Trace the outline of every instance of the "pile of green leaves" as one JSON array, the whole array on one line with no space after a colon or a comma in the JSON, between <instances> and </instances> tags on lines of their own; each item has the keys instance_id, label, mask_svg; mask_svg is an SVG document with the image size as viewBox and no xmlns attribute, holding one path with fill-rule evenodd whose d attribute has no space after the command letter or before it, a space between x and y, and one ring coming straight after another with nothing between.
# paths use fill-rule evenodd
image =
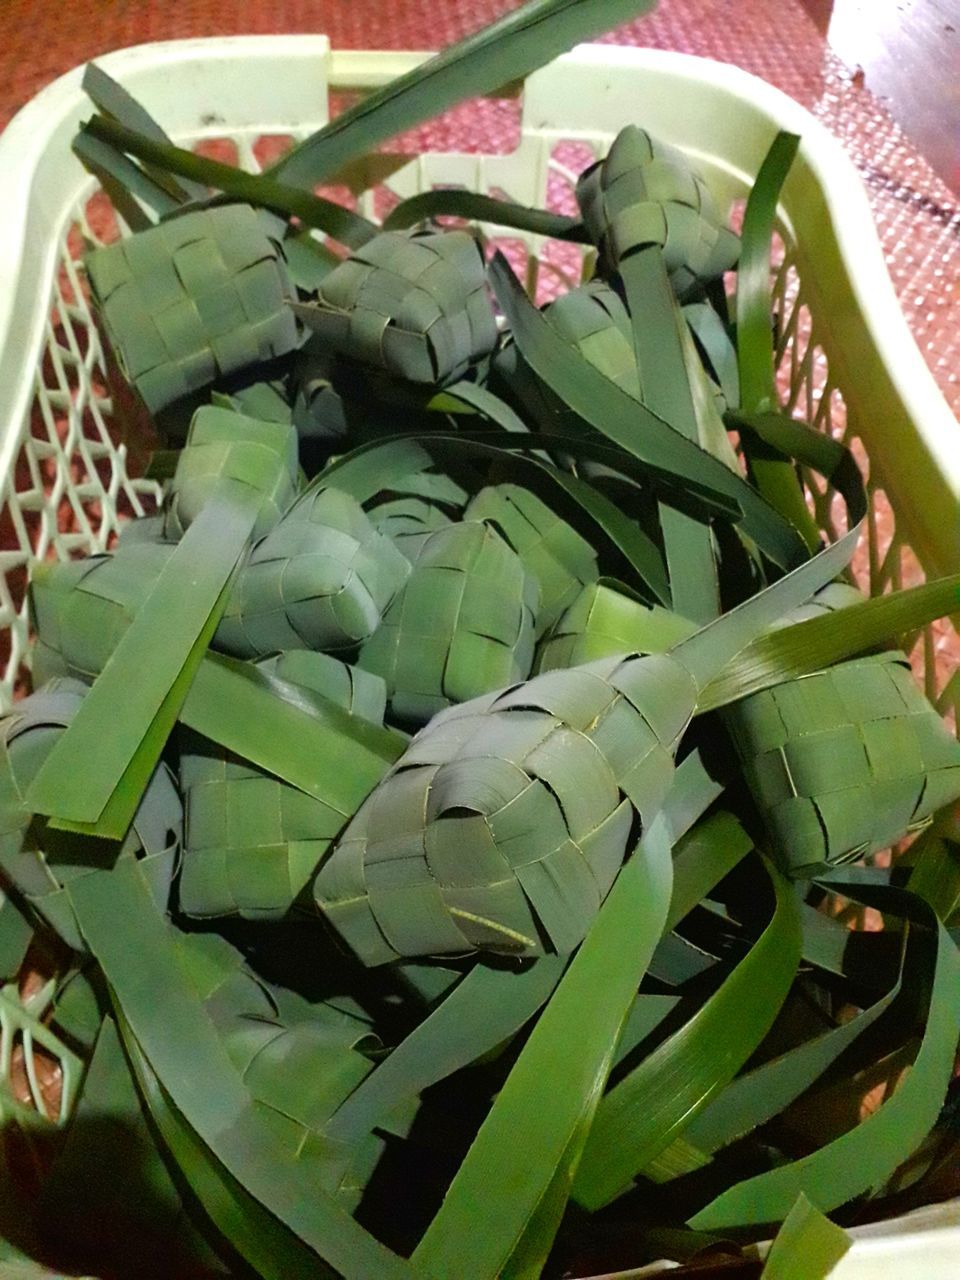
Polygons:
<instances>
[{"instance_id":1,"label":"pile of green leaves","mask_svg":"<svg viewBox=\"0 0 960 1280\"><path fill-rule=\"evenodd\" d=\"M728 1259L779 1230L764 1274L825 1276L850 1242L838 1227L924 1201L956 1149L954 1058L960 1026L957 830L960 750L891 644L954 608L959 577L867 601L846 576L866 509L863 479L845 446L779 410L768 272L777 201L799 139L775 137L735 237L686 159L630 122L578 186L578 218L451 189L401 202L383 230L314 191L395 132L527 73L565 48L649 7L636 0L537 0L367 98L255 177L177 149L138 104L94 66L85 81L96 109L75 144L133 234L87 256L87 275L116 380L137 396L166 444L150 464L167 491L161 512L129 525L112 553L34 572L35 688L0 725L1 1233L9 1263L131 1274L473 1278L588 1275L657 1260ZM538 310L505 260L464 227L476 220L584 245L586 282ZM846 503L847 532L828 545L810 516L802 480L820 474ZM919 830L908 854L891 864L882 851Z\"/></svg>"}]
</instances>

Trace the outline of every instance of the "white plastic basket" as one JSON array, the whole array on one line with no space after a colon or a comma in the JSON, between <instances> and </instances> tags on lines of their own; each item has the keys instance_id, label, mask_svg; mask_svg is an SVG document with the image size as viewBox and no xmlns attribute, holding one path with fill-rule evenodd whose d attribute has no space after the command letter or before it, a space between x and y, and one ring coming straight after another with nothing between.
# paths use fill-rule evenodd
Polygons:
<instances>
[{"instance_id":1,"label":"white plastic basket","mask_svg":"<svg viewBox=\"0 0 960 1280\"><path fill-rule=\"evenodd\" d=\"M960 569L960 432L907 328L888 278L863 187L840 145L803 109L776 89L732 67L679 54L585 45L528 78L520 100L519 145L507 155L422 153L391 171L384 184L400 198L439 184L504 191L521 203L540 204L576 180L570 158L601 155L623 123L634 121L691 154L721 202L741 199L779 127L802 134L802 146L782 196L781 221L784 255L775 266L784 401L850 444L869 469L870 534L860 570L872 592ZM50 85L23 109L0 138L0 169L7 179L0 223L0 707L8 705L29 661L24 591L31 559L80 555L106 547L122 519L155 503L155 485L128 473L126 451L115 443L101 348L85 299L78 260L85 240L97 240L89 204L96 187L69 150L78 123L90 113L78 68ZM411 66L424 55L331 51L324 36L279 36L180 41L146 45L105 55L100 65L132 91L179 142L228 137L245 167L257 169L254 144L265 135L303 136L327 120L329 89L374 87ZM859 1232L858 1242L834 1272L838 1280L906 1276L937 1280L960 1275L960 1208L960 1202ZM960 690L935 659L949 628L927 632L916 656L942 709L955 712ZM508 240L526 242L531 290L550 272L577 276L577 257L550 257L541 238L509 231ZM372 188L358 197L362 212L375 217L382 195ZM818 515L832 525L830 496L817 494Z\"/></svg>"}]
</instances>

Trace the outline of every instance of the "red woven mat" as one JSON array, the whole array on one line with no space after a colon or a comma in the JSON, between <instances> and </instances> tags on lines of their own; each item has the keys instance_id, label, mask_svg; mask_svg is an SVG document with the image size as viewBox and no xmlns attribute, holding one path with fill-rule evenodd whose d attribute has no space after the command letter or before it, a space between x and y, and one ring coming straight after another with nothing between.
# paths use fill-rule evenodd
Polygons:
<instances>
[{"instance_id":1,"label":"red woven mat","mask_svg":"<svg viewBox=\"0 0 960 1280\"><path fill-rule=\"evenodd\" d=\"M810 108L843 140L866 181L893 280L918 342L955 412L960 412L960 271L960 209L956 198L903 135L876 99L826 50L824 40L797 0L662 0L657 12L619 29L608 38L617 42L675 49L732 62L770 81ZM223 0L100 0L54 6L49 0L2 0L0 7L0 126L42 86L69 68L112 49L154 40L225 34L325 31L339 48L426 49L449 43L515 6L518 0L272 0L230 5ZM444 131L444 142L469 140L471 113L459 112Z\"/></svg>"}]
</instances>

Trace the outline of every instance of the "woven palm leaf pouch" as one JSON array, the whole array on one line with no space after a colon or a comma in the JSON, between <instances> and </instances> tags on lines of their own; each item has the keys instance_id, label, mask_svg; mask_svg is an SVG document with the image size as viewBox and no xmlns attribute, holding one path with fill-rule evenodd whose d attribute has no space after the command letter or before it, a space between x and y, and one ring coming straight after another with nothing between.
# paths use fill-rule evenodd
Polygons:
<instances>
[{"instance_id":1,"label":"woven palm leaf pouch","mask_svg":"<svg viewBox=\"0 0 960 1280\"><path fill-rule=\"evenodd\" d=\"M657 140L638 127L629 124L617 136L605 157L583 172L577 185L577 197L584 223L605 259L614 265L640 247L656 245L662 249L665 265L678 297L683 299L705 281L719 277L735 263L739 245L736 235L725 226L709 190L680 151Z\"/></svg>"},{"instance_id":2,"label":"woven palm leaf pouch","mask_svg":"<svg viewBox=\"0 0 960 1280\"><path fill-rule=\"evenodd\" d=\"M101 320L121 370L153 414L223 378L292 351L299 343L299 326L289 305L295 293L287 272L275 217L241 203L189 211L89 254L84 261Z\"/></svg>"},{"instance_id":3,"label":"woven palm leaf pouch","mask_svg":"<svg viewBox=\"0 0 960 1280\"><path fill-rule=\"evenodd\" d=\"M766 826L774 855L788 875L802 877L876 853L926 825L935 811L960 797L960 746L916 684L905 656L896 651L838 664L819 673L774 686L728 708L721 714L737 748L745 777Z\"/></svg>"},{"instance_id":4,"label":"woven palm leaf pouch","mask_svg":"<svg viewBox=\"0 0 960 1280\"><path fill-rule=\"evenodd\" d=\"M497 332L491 304L486 292L483 253L477 241L465 232L403 234L387 232L377 236L323 279L316 302L294 306L298 316L336 352L360 364L378 368L408 381L434 384L454 380L494 348Z\"/></svg>"},{"instance_id":5,"label":"woven palm leaf pouch","mask_svg":"<svg viewBox=\"0 0 960 1280\"><path fill-rule=\"evenodd\" d=\"M179 882L179 903L186 916L205 918L236 915L248 919L278 919L285 915L315 871L325 851L344 825L344 814L190 731L184 731L180 756L180 781L185 807L184 855ZM296 649L259 662L260 669L289 684L321 693L349 712L381 725L387 697L383 683L376 675L348 666L329 655Z\"/></svg>"}]
</instances>

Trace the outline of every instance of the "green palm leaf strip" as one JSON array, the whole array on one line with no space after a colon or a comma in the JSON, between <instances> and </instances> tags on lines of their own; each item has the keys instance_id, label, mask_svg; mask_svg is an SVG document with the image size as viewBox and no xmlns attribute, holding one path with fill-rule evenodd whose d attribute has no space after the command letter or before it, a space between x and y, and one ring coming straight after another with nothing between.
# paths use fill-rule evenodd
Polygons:
<instances>
[{"instance_id":1,"label":"green palm leaf strip","mask_svg":"<svg viewBox=\"0 0 960 1280\"><path fill-rule=\"evenodd\" d=\"M690 439L698 441L698 424L679 335L677 306L664 263L663 252L658 243L641 246L618 261L617 268L622 279L632 323L633 338L643 404ZM661 502L660 515L674 606L678 612L702 624L717 616L719 609L718 571L710 528Z\"/></svg>"},{"instance_id":2,"label":"green palm leaf strip","mask_svg":"<svg viewBox=\"0 0 960 1280\"><path fill-rule=\"evenodd\" d=\"M440 189L417 194L402 201L389 213L383 223L384 230L402 230L440 216L454 216L507 228L512 228L555 239L589 244L589 239L579 219L460 189Z\"/></svg>"},{"instance_id":3,"label":"green palm leaf strip","mask_svg":"<svg viewBox=\"0 0 960 1280\"><path fill-rule=\"evenodd\" d=\"M433 1012L395 1049L336 1111L324 1129L329 1137L350 1143L370 1131L393 1107L481 1057L517 1033L548 999L561 977L566 960L549 955L521 968L496 968L478 962Z\"/></svg>"},{"instance_id":4,"label":"green palm leaf strip","mask_svg":"<svg viewBox=\"0 0 960 1280\"><path fill-rule=\"evenodd\" d=\"M668 1146L692 1118L731 1080L768 1031L790 990L802 952L798 892L774 868L766 867L776 889L776 909L767 929L714 995L684 1025L622 1079L600 1103L572 1192L586 1208L598 1209L628 1189L636 1175Z\"/></svg>"},{"instance_id":5,"label":"green palm leaf strip","mask_svg":"<svg viewBox=\"0 0 960 1280\"><path fill-rule=\"evenodd\" d=\"M0 982L6 982L17 977L34 933L34 924L10 894L5 881L0 880Z\"/></svg>"},{"instance_id":6,"label":"green palm leaf strip","mask_svg":"<svg viewBox=\"0 0 960 1280\"><path fill-rule=\"evenodd\" d=\"M72 140L71 149L86 169L99 183L108 196L113 206L132 232L146 231L156 223L143 209L143 203L159 216L172 213L179 207L178 202L162 187L152 181L139 166L112 146L89 134L80 132Z\"/></svg>"},{"instance_id":7,"label":"green palm leaf strip","mask_svg":"<svg viewBox=\"0 0 960 1280\"><path fill-rule=\"evenodd\" d=\"M257 438L206 443L205 424L235 416L212 406L197 413L173 483L189 470L194 459L214 450L214 463L208 475L203 475L188 514L193 521L165 562L94 682L94 687L33 780L25 798L26 807L79 831L120 839L126 831L171 730L191 680L226 605L229 579L265 511L289 490L291 427L256 423ZM39 570L55 577L57 569ZM90 619L96 631L97 614Z\"/></svg>"},{"instance_id":8,"label":"green palm leaf strip","mask_svg":"<svg viewBox=\"0 0 960 1280\"><path fill-rule=\"evenodd\" d=\"M245 1189L212 1154L210 1150L173 1104L158 1080L122 1013L117 1012L124 1045L145 1104L164 1144L196 1198L218 1231L265 1280L313 1280L317 1277L336 1275L322 1260Z\"/></svg>"},{"instance_id":9,"label":"green palm leaf strip","mask_svg":"<svg viewBox=\"0 0 960 1280\"><path fill-rule=\"evenodd\" d=\"M772 585L705 626L672 650L694 677L698 685L697 710L704 710L704 690L710 687L717 677L756 636L785 614L807 600L846 568L859 540L861 526L857 524L845 535ZM773 634L784 634L792 628ZM842 614L830 614L831 619Z\"/></svg>"},{"instance_id":10,"label":"green palm leaf strip","mask_svg":"<svg viewBox=\"0 0 960 1280\"><path fill-rule=\"evenodd\" d=\"M679 478L682 487L701 485L709 493L719 493L733 499L741 509L740 526L775 563L788 568L807 553L795 530L739 476L610 381L589 363L571 344L565 342L530 303L505 259L499 253L490 265L491 281L521 353L534 372L584 421L640 461Z\"/></svg>"},{"instance_id":11,"label":"green palm leaf strip","mask_svg":"<svg viewBox=\"0 0 960 1280\"><path fill-rule=\"evenodd\" d=\"M403 751L407 739L401 734L371 723L312 690L277 679L250 664L211 653L203 661L184 704L181 719L190 728L349 817Z\"/></svg>"},{"instance_id":12,"label":"green palm leaf strip","mask_svg":"<svg viewBox=\"0 0 960 1280\"><path fill-rule=\"evenodd\" d=\"M900 993L903 974L902 961L895 983L886 994L849 1021L737 1078L695 1118L684 1134L685 1140L704 1153L712 1153L754 1130L778 1114L819 1079L844 1051L858 1040L889 1008Z\"/></svg>"},{"instance_id":13,"label":"green palm leaf strip","mask_svg":"<svg viewBox=\"0 0 960 1280\"><path fill-rule=\"evenodd\" d=\"M764 411L755 413L739 410L727 414L727 420L747 441L766 448L772 456L792 459L819 472L844 499L850 522L860 520L866 514L867 500L863 476L849 449L826 433L781 413ZM817 530L817 539L810 549L815 551L822 541L822 535Z\"/></svg>"},{"instance_id":14,"label":"green palm leaf strip","mask_svg":"<svg viewBox=\"0 0 960 1280\"><path fill-rule=\"evenodd\" d=\"M142 795L140 780L154 768L187 689L177 687L177 680L196 665L206 646L201 642L227 601L224 590L256 520L260 503L259 493L235 482L231 490L205 507L177 547L71 723L36 776L24 800L28 809L98 834L122 838ZM137 776L120 794L128 769L138 760ZM176 688L176 698L167 697Z\"/></svg>"},{"instance_id":15,"label":"green palm leaf strip","mask_svg":"<svg viewBox=\"0 0 960 1280\"><path fill-rule=\"evenodd\" d=\"M309 188L336 173L349 160L374 149L386 139L440 113L464 99L492 92L511 81L519 80L569 48L649 10L653 0L532 0L363 99L280 158L267 172L297 186Z\"/></svg>"},{"instance_id":16,"label":"green palm leaf strip","mask_svg":"<svg viewBox=\"0 0 960 1280\"><path fill-rule=\"evenodd\" d=\"M678 856L674 860L674 894L671 899L669 920L674 921L678 900L685 892L680 852L685 846L685 839L708 808L722 794L726 784L717 768L712 763L710 770L706 767L701 750L695 747L676 768L675 783L667 794L662 809L670 828Z\"/></svg>"},{"instance_id":17,"label":"green palm leaf strip","mask_svg":"<svg viewBox=\"0 0 960 1280\"><path fill-rule=\"evenodd\" d=\"M712 1230L724 1226L774 1222L785 1217L797 1195L802 1192L827 1211L882 1185L899 1164L911 1154L935 1124L952 1074L960 1023L960 952L929 906L915 895L881 884L865 883L849 871L823 883L832 891L918 924L908 945L920 947L921 961L911 970L922 985L921 1004L925 1026L914 1063L894 1094L856 1127L810 1155L741 1182L724 1191L689 1220L694 1229Z\"/></svg>"},{"instance_id":18,"label":"green palm leaf strip","mask_svg":"<svg viewBox=\"0 0 960 1280\"><path fill-rule=\"evenodd\" d=\"M169 1265L186 1270L200 1262L210 1265L216 1260L211 1249L189 1220L179 1188L164 1161L146 1121L112 1016L102 1021L63 1146L43 1186L39 1215L57 1241L69 1241L72 1251L83 1241L89 1257L98 1255L106 1269L122 1250L124 1264L148 1268L155 1260L154 1251L162 1240ZM113 1167L127 1170L124 1180L90 1178L90 1169L97 1160L109 1161Z\"/></svg>"},{"instance_id":19,"label":"green palm leaf strip","mask_svg":"<svg viewBox=\"0 0 960 1280\"><path fill-rule=\"evenodd\" d=\"M723 415L727 410L727 401L705 367L693 335L681 316L678 320L680 341L686 372L690 387L697 427L697 437L702 446L732 469L739 472L740 466L736 451L729 436Z\"/></svg>"},{"instance_id":20,"label":"green palm leaf strip","mask_svg":"<svg viewBox=\"0 0 960 1280\"><path fill-rule=\"evenodd\" d=\"M677 842L674 852L674 871L673 894L667 922L667 931L672 930L753 847L753 842L734 813L720 809L699 822ZM686 765L686 761L678 768L678 775Z\"/></svg>"},{"instance_id":21,"label":"green palm leaf strip","mask_svg":"<svg viewBox=\"0 0 960 1280\"><path fill-rule=\"evenodd\" d=\"M161 170L214 188L233 200L244 201L270 210L281 215L295 217L305 226L317 229L350 248L358 247L379 233L377 225L339 204L264 175L255 175L176 146L155 140L112 120L96 115L81 127L81 135L102 141Z\"/></svg>"},{"instance_id":22,"label":"green palm leaf strip","mask_svg":"<svg viewBox=\"0 0 960 1280\"><path fill-rule=\"evenodd\" d=\"M909 889L929 902L944 923L950 923L960 905L960 816L951 809L940 814L928 830L921 835L911 848L912 869L908 885Z\"/></svg>"},{"instance_id":23,"label":"green palm leaf strip","mask_svg":"<svg viewBox=\"0 0 960 1280\"><path fill-rule=\"evenodd\" d=\"M81 87L100 112L122 125L160 143L171 144L171 139L143 106L127 90L92 61L85 66ZM149 175L155 182L164 184L179 205L188 201L201 202L208 198L208 190L205 184L188 180L179 183L170 174L160 172Z\"/></svg>"},{"instance_id":24,"label":"green palm leaf strip","mask_svg":"<svg viewBox=\"0 0 960 1280\"><path fill-rule=\"evenodd\" d=\"M762 1273L762 1280L827 1280L853 1243L852 1238L822 1214L802 1193L797 1198L776 1236L767 1257Z\"/></svg>"},{"instance_id":25,"label":"green palm leaf strip","mask_svg":"<svg viewBox=\"0 0 960 1280\"><path fill-rule=\"evenodd\" d=\"M682 307L682 315L700 347L706 355L710 367L719 385L728 409L736 410L740 404L739 374L736 349L719 314L709 303L688 303Z\"/></svg>"},{"instance_id":26,"label":"green palm leaf strip","mask_svg":"<svg viewBox=\"0 0 960 1280\"><path fill-rule=\"evenodd\" d=\"M771 322L770 251L779 195L800 144L799 136L780 132L772 144L748 196L741 237L741 252L737 275L736 311L737 329L737 353L741 410L747 414L767 412L777 407L772 326ZM757 440L749 440L743 445L757 489L800 531L811 552L820 544L820 532L806 504L800 480L791 464L766 451Z\"/></svg>"},{"instance_id":27,"label":"green palm leaf strip","mask_svg":"<svg viewBox=\"0 0 960 1280\"><path fill-rule=\"evenodd\" d=\"M379 1244L310 1179L304 1179L294 1163L277 1159L269 1125L258 1115L198 998L191 992L167 928L135 863L120 863L113 871L88 875L71 886L71 898L87 942L97 958L116 1001L154 1074L186 1121L235 1179L334 1269L350 1279L409 1276L409 1267Z\"/></svg>"},{"instance_id":28,"label":"green palm leaf strip","mask_svg":"<svg viewBox=\"0 0 960 1280\"><path fill-rule=\"evenodd\" d=\"M702 691L698 705L702 712L735 703L755 692L822 669L855 656L956 611L960 573L915 587L879 596L777 630L752 640Z\"/></svg>"},{"instance_id":29,"label":"green palm leaf strip","mask_svg":"<svg viewBox=\"0 0 960 1280\"><path fill-rule=\"evenodd\" d=\"M451 1185L441 1207L413 1255L414 1264L438 1280L483 1280L502 1271L549 1193L558 1196L556 1178L568 1186L608 1074L619 1030L663 927L669 903L671 883L670 837L666 822L654 820L632 858L625 865L589 933L540 1018ZM540 1221L543 1254L559 1222L556 1204Z\"/></svg>"},{"instance_id":30,"label":"green palm leaf strip","mask_svg":"<svg viewBox=\"0 0 960 1280\"><path fill-rule=\"evenodd\" d=\"M775 225L779 196L800 144L800 136L781 131L774 140L753 183L745 211L737 276L736 312L738 369L740 388L740 407L747 412L771 411L776 405L773 334L771 322L770 259L771 240Z\"/></svg>"}]
</instances>

